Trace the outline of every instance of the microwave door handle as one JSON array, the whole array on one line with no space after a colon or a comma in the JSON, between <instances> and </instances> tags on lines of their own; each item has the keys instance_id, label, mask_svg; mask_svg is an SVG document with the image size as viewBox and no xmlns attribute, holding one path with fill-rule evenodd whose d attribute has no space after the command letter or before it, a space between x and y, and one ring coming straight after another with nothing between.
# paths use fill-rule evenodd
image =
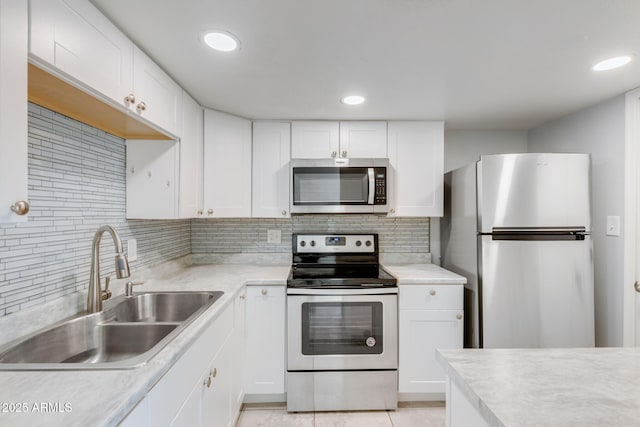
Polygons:
<instances>
[{"instance_id":1,"label":"microwave door handle","mask_svg":"<svg viewBox=\"0 0 640 427\"><path fill-rule=\"evenodd\" d=\"M368 171L369 191L367 204L369 205L373 205L374 203L375 189L375 179L374 168L370 167Z\"/></svg>"}]
</instances>

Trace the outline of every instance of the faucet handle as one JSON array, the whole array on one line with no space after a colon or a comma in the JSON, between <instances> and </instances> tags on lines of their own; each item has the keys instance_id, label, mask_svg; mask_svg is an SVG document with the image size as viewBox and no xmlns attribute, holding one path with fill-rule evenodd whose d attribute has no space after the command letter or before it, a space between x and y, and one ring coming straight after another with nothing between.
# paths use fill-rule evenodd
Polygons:
<instances>
[{"instance_id":1,"label":"faucet handle","mask_svg":"<svg viewBox=\"0 0 640 427\"><path fill-rule=\"evenodd\" d=\"M111 298L112 294L113 293L109 290L110 276L107 276L105 279L105 288L102 292L101 290L101 298L103 301L108 299Z\"/></svg>"},{"instance_id":2,"label":"faucet handle","mask_svg":"<svg viewBox=\"0 0 640 427\"><path fill-rule=\"evenodd\" d=\"M141 285L145 283L144 281L132 282L134 281L127 281L125 287L125 296L129 297L132 296L133 296L133 286Z\"/></svg>"}]
</instances>

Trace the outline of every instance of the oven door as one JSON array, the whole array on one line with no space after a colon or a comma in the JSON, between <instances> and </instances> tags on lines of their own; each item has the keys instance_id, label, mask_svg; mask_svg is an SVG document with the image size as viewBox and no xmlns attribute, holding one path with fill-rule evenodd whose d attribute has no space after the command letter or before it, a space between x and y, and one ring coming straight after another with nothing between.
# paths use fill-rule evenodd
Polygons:
<instances>
[{"instance_id":1,"label":"oven door","mask_svg":"<svg viewBox=\"0 0 640 427\"><path fill-rule=\"evenodd\" d=\"M397 295L287 295L288 323L288 371L297 371L387 369L397 369L398 359L397 324Z\"/></svg>"}]
</instances>

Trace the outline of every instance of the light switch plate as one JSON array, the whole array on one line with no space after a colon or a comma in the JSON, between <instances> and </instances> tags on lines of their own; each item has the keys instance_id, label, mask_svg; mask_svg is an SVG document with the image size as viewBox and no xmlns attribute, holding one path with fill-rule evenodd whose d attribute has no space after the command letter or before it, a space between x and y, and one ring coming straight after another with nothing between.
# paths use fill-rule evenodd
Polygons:
<instances>
[{"instance_id":1,"label":"light switch plate","mask_svg":"<svg viewBox=\"0 0 640 427\"><path fill-rule=\"evenodd\" d=\"M281 242L281 230L267 230L267 243L278 244L282 243Z\"/></svg>"},{"instance_id":2,"label":"light switch plate","mask_svg":"<svg viewBox=\"0 0 640 427\"><path fill-rule=\"evenodd\" d=\"M618 216L607 216L606 223L606 234L610 236L620 236L620 217Z\"/></svg>"},{"instance_id":3,"label":"light switch plate","mask_svg":"<svg viewBox=\"0 0 640 427\"><path fill-rule=\"evenodd\" d=\"M135 239L129 239L127 242L127 257L128 261L133 261L137 260L137 240Z\"/></svg>"}]
</instances>

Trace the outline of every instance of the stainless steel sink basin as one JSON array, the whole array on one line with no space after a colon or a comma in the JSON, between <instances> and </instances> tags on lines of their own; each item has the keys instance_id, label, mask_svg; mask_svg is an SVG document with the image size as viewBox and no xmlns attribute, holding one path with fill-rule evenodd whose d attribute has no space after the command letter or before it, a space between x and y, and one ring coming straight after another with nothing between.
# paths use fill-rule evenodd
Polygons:
<instances>
[{"instance_id":1,"label":"stainless steel sink basin","mask_svg":"<svg viewBox=\"0 0 640 427\"><path fill-rule=\"evenodd\" d=\"M201 308L209 305L223 295L223 292L218 291L214 292L161 292L141 294L126 298L109 311L115 316L112 321L117 322L180 322L184 321Z\"/></svg>"},{"instance_id":2,"label":"stainless steel sink basin","mask_svg":"<svg viewBox=\"0 0 640 427\"><path fill-rule=\"evenodd\" d=\"M83 315L55 325L47 329L30 335L0 348L0 370L53 370L120 369L131 368L144 364L174 338L190 323L222 296L223 292L151 292L128 297L120 296L106 303L103 312Z\"/></svg>"}]
</instances>

